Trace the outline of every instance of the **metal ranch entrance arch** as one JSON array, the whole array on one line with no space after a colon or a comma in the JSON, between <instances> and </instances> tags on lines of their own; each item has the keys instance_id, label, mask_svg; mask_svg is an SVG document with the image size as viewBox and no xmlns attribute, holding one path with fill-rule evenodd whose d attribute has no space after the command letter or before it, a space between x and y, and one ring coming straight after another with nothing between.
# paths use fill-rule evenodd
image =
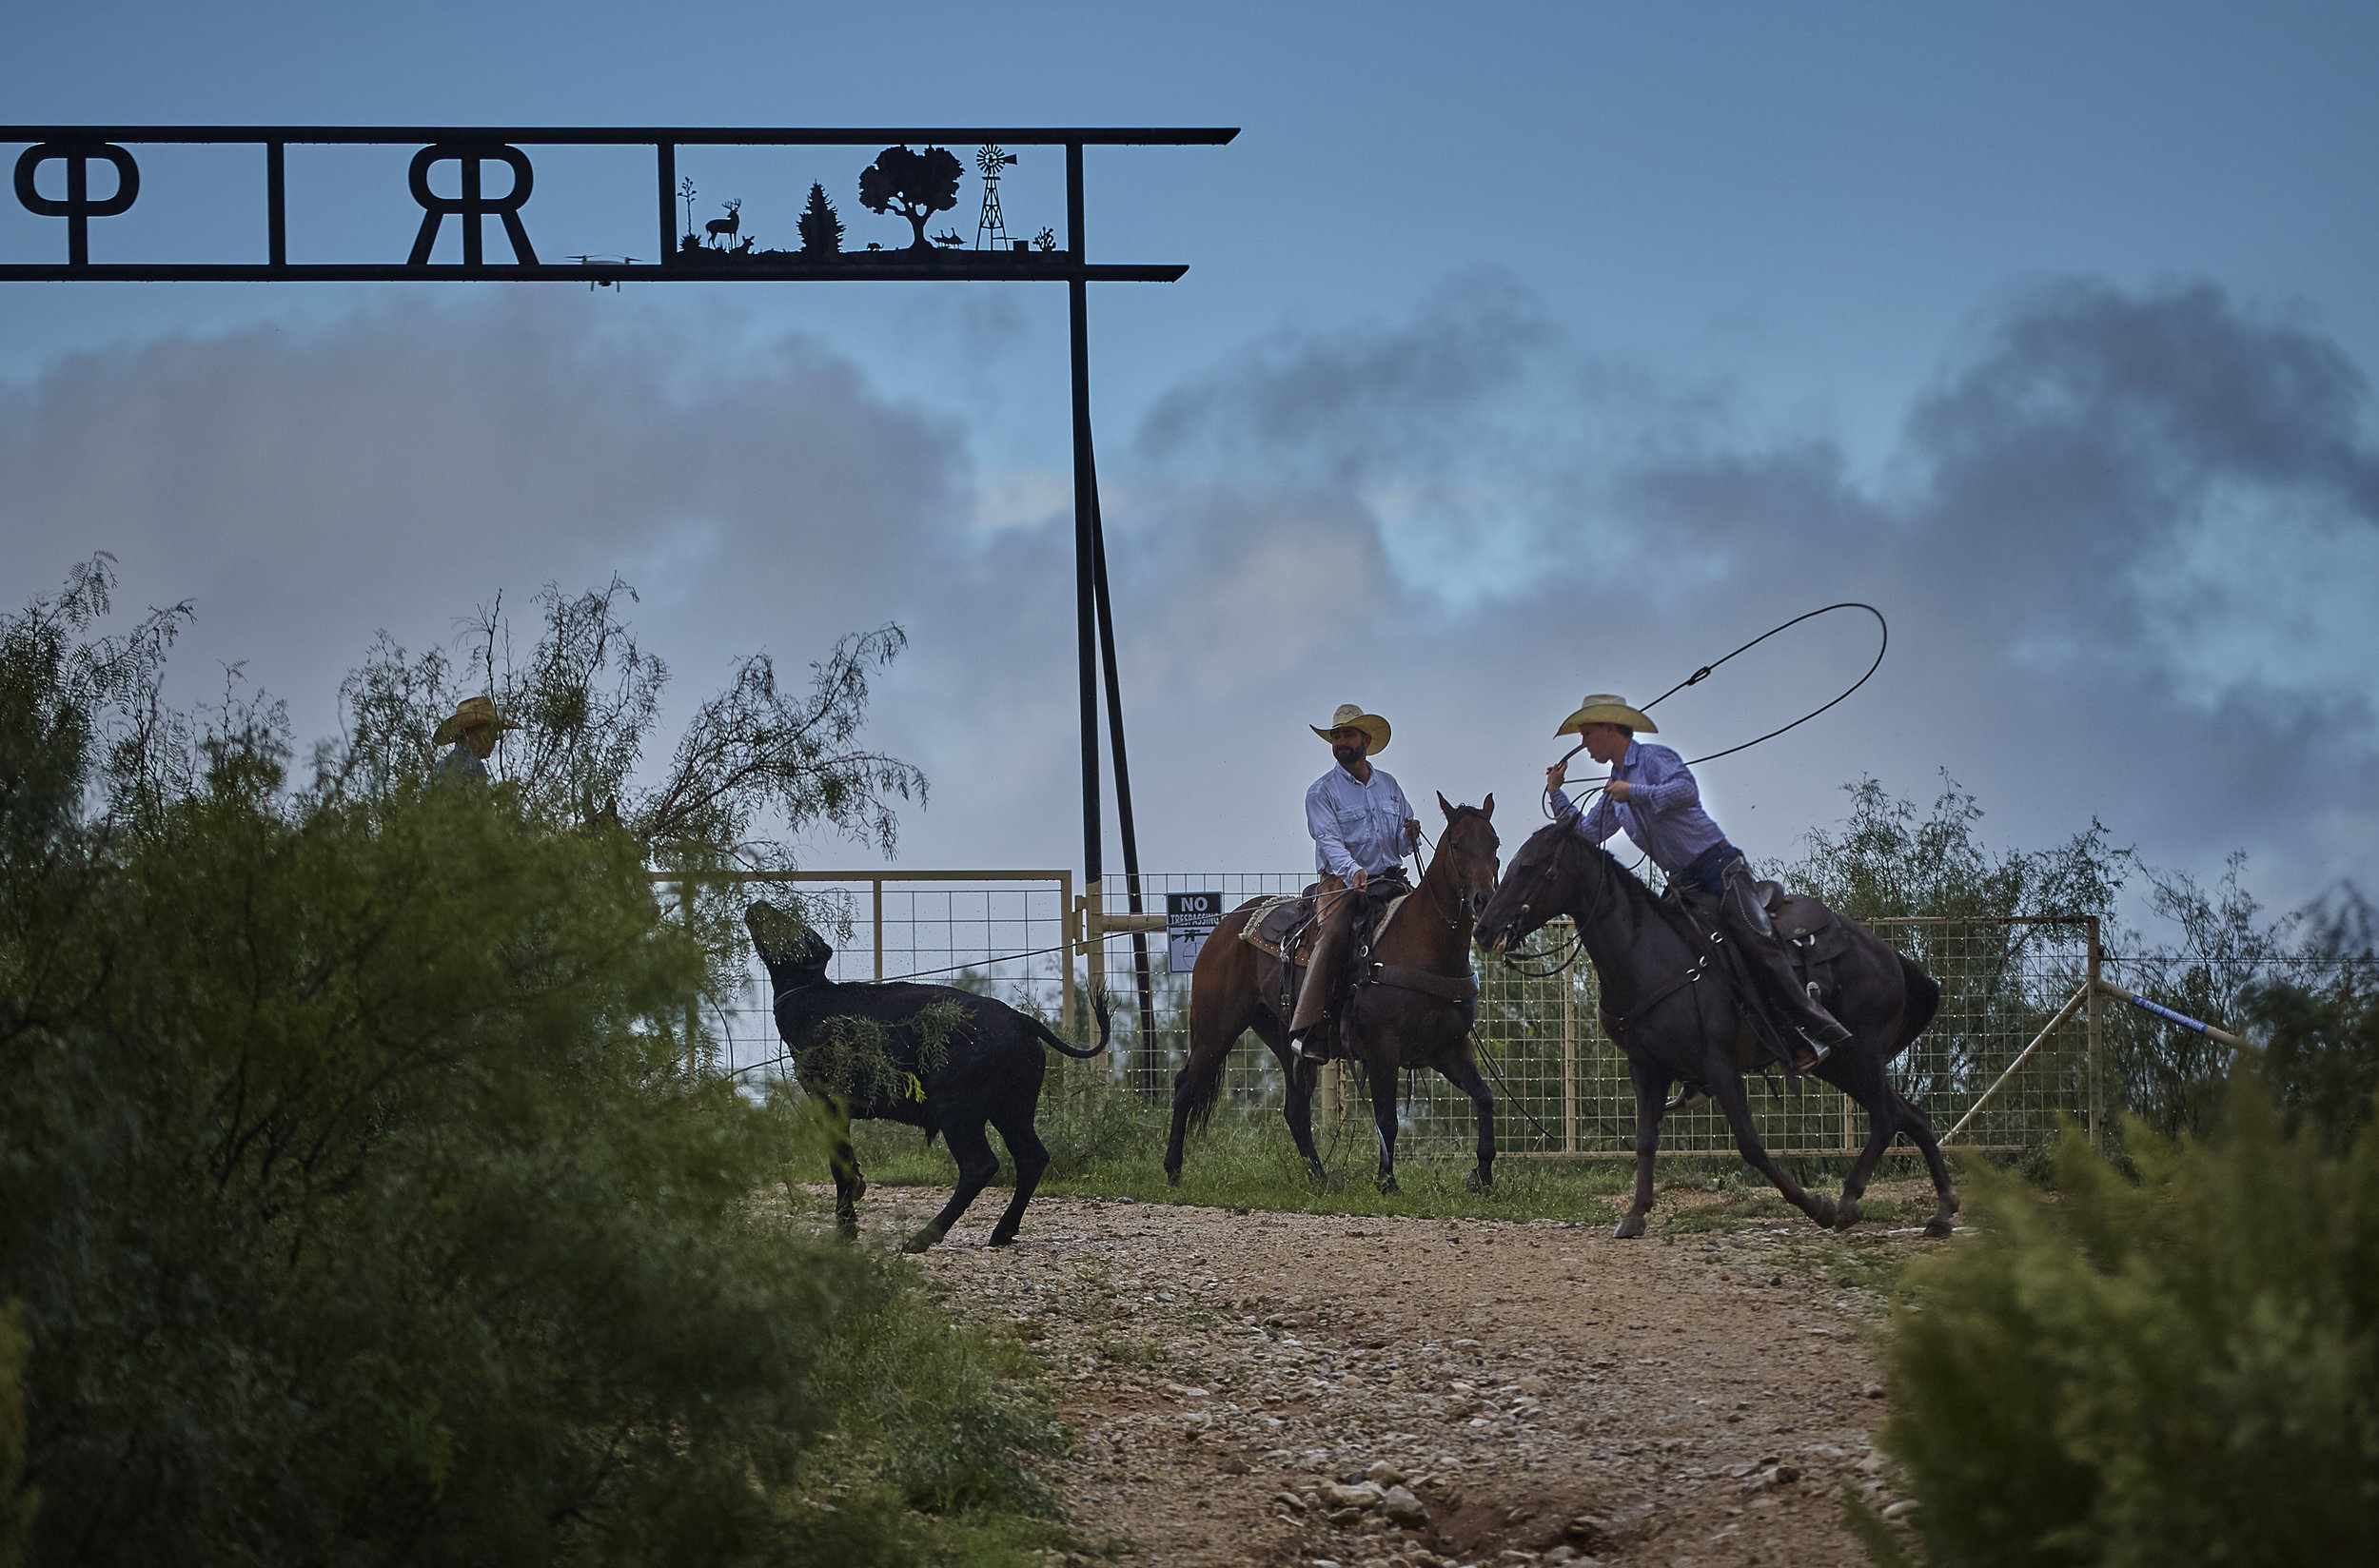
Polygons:
<instances>
[{"instance_id":1,"label":"metal ranch entrance arch","mask_svg":"<svg viewBox=\"0 0 2379 1568\"><path fill-rule=\"evenodd\" d=\"M574 282L1063 281L1069 288L1085 884L1094 895L1102 879L1097 702L1103 676L1130 909L1143 909L1089 406L1087 285L1092 282L1176 282L1186 264L1091 264L1085 250L1083 158L1086 147L1226 145L1237 127L741 127L0 126L0 147L18 146L12 180L19 204L35 216L62 220L65 261L55 264L0 264L0 282L569 281ZM913 209L917 245L899 250L772 252L711 249L678 237L677 149L698 147L875 147L905 149L914 142L927 147L1063 147L1066 162L1066 236L1061 249L1049 235L1038 249L1017 241L996 250L929 246ZM261 263L91 262L91 227L131 209L143 187L132 146L246 145L262 148ZM288 259L285 148L294 144L417 147L393 202L410 202L422 215L405 261L291 263ZM534 191L534 167L523 147L651 147L659 214L659 258L650 264L587 257L561 264L540 259L525 210ZM460 227L462 264L430 262L448 220ZM1134 933L1137 976L1145 1030L1150 985L1144 938ZM508 260L490 260L483 228L495 219ZM734 233L737 213L709 227Z\"/></svg>"}]
</instances>

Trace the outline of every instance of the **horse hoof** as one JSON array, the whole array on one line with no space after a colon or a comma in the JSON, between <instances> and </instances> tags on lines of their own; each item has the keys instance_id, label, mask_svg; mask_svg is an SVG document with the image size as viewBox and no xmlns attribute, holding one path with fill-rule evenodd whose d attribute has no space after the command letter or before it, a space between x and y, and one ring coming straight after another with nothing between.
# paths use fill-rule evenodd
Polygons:
<instances>
[{"instance_id":1,"label":"horse hoof","mask_svg":"<svg viewBox=\"0 0 2379 1568\"><path fill-rule=\"evenodd\" d=\"M1838 1232L1846 1232L1861 1221L1862 1211L1859 1200L1846 1198L1839 1203L1833 1223L1833 1228Z\"/></svg>"},{"instance_id":2,"label":"horse hoof","mask_svg":"<svg viewBox=\"0 0 2379 1568\"><path fill-rule=\"evenodd\" d=\"M934 1245L941 1238L937 1232L929 1227L918 1232L903 1244L900 1250L907 1254L920 1254Z\"/></svg>"},{"instance_id":3,"label":"horse hoof","mask_svg":"<svg viewBox=\"0 0 2379 1568\"><path fill-rule=\"evenodd\" d=\"M1016 1239L1016 1233L1013 1231L1003 1232L996 1229L989 1238L987 1245L992 1247L1003 1247L1013 1245Z\"/></svg>"},{"instance_id":4,"label":"horse hoof","mask_svg":"<svg viewBox=\"0 0 2379 1568\"><path fill-rule=\"evenodd\" d=\"M1177 1186L1181 1184L1182 1176L1182 1168L1178 1166L1168 1166L1166 1171L1169 1186Z\"/></svg>"},{"instance_id":5,"label":"horse hoof","mask_svg":"<svg viewBox=\"0 0 2379 1568\"><path fill-rule=\"evenodd\" d=\"M1465 1191L1474 1194L1492 1192L1492 1171L1475 1168L1471 1172L1466 1173L1464 1184Z\"/></svg>"},{"instance_id":6,"label":"horse hoof","mask_svg":"<svg viewBox=\"0 0 2379 1568\"><path fill-rule=\"evenodd\" d=\"M1926 1223L1923 1233L1930 1238L1942 1238L1951 1235L1954 1229L1953 1222L1946 1216L1937 1215Z\"/></svg>"},{"instance_id":7,"label":"horse hoof","mask_svg":"<svg viewBox=\"0 0 2379 1568\"><path fill-rule=\"evenodd\" d=\"M1632 1239L1641 1237L1646 1232L1646 1223L1642 1214L1631 1212L1621 1221L1614 1233L1615 1239Z\"/></svg>"},{"instance_id":8,"label":"horse hoof","mask_svg":"<svg viewBox=\"0 0 2379 1568\"><path fill-rule=\"evenodd\" d=\"M1375 1179L1375 1186L1378 1192L1385 1195L1397 1193L1400 1189L1396 1178L1390 1175Z\"/></svg>"},{"instance_id":9,"label":"horse hoof","mask_svg":"<svg viewBox=\"0 0 2379 1568\"><path fill-rule=\"evenodd\" d=\"M1822 1228L1834 1228L1838 1218L1837 1206L1832 1200L1819 1197L1814 1199L1810 1217Z\"/></svg>"}]
</instances>

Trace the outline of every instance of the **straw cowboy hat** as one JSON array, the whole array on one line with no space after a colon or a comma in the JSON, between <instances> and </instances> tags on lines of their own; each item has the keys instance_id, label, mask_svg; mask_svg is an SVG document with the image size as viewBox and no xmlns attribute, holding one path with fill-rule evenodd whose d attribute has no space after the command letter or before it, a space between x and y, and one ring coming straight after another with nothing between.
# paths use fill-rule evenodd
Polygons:
<instances>
[{"instance_id":1,"label":"straw cowboy hat","mask_svg":"<svg viewBox=\"0 0 2379 1568\"><path fill-rule=\"evenodd\" d=\"M1389 743L1391 731L1388 721L1382 716L1364 712L1358 704L1342 704L1336 711L1328 726L1309 726L1317 735L1328 741L1333 731L1346 728L1359 729L1368 737L1366 755L1376 755L1386 750Z\"/></svg>"},{"instance_id":2,"label":"straw cowboy hat","mask_svg":"<svg viewBox=\"0 0 2379 1568\"><path fill-rule=\"evenodd\" d=\"M1657 726L1641 711L1627 705L1621 696L1610 694L1595 694L1585 696L1580 708L1565 719L1557 730L1556 735L1582 732L1584 725L1597 722L1620 725L1641 734L1658 734Z\"/></svg>"},{"instance_id":3,"label":"straw cowboy hat","mask_svg":"<svg viewBox=\"0 0 2379 1568\"><path fill-rule=\"evenodd\" d=\"M484 725L491 725L500 731L521 729L518 722L500 715L488 696L472 696L462 701L454 714L438 727L433 738L433 745L444 746L458 739L467 732Z\"/></svg>"}]
</instances>

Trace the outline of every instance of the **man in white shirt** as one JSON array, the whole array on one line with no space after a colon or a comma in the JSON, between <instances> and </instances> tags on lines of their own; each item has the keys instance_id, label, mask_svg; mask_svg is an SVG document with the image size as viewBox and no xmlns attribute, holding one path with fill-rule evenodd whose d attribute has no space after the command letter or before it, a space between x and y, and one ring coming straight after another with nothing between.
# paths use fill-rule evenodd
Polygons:
<instances>
[{"instance_id":1,"label":"man in white shirt","mask_svg":"<svg viewBox=\"0 0 2379 1568\"><path fill-rule=\"evenodd\" d=\"M1352 703L1339 706L1328 728L1309 726L1330 745L1337 764L1309 787L1305 797L1307 825L1316 846L1321 931L1312 948L1290 1026L1292 1053L1312 1056L1308 1037L1327 1014L1331 990L1361 899L1386 892L1375 883L1403 884L1403 856L1417 845L1421 827L1394 777L1372 765L1368 758L1386 749L1392 734L1387 720Z\"/></svg>"}]
</instances>

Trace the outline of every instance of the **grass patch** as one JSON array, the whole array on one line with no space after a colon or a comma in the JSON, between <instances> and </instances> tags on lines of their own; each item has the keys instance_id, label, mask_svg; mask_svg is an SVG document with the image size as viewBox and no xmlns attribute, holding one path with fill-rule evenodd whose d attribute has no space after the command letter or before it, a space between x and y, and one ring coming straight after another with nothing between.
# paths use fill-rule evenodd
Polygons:
<instances>
[{"instance_id":1,"label":"grass patch","mask_svg":"<svg viewBox=\"0 0 2379 1568\"><path fill-rule=\"evenodd\" d=\"M1045 1194L1329 1215L1612 1224L1624 1212L1634 1188L1633 1161L1504 1158L1496 1162L1494 1190L1478 1194L1465 1189L1470 1160L1399 1158L1397 1193L1382 1194L1375 1189L1376 1147L1366 1121L1316 1134L1327 1179L1311 1180L1277 1111L1218 1115L1186 1145L1183 1183L1171 1186L1161 1168L1170 1112L1099 1083L1065 1085L1053 1080L1043 1100L1038 1127L1053 1160L1039 1190ZM1663 1154L1656 1164L1656 1228L1681 1234L1718 1231L1752 1224L1808 1225L1760 1174L1732 1155ZM858 1124L853 1132L867 1179L887 1186L949 1186L956 1180L955 1164L938 1141L929 1147L914 1130L887 1124ZM1838 1191L1849 1160L1797 1157L1784 1164L1804 1185L1821 1192ZM1868 1222L1913 1225L1931 1213L1931 1204L1871 1196L1863 1202ZM1915 1154L1888 1156L1877 1178L1900 1179L1922 1172ZM1004 1160L997 1186L1011 1185L1013 1174Z\"/></svg>"}]
</instances>

